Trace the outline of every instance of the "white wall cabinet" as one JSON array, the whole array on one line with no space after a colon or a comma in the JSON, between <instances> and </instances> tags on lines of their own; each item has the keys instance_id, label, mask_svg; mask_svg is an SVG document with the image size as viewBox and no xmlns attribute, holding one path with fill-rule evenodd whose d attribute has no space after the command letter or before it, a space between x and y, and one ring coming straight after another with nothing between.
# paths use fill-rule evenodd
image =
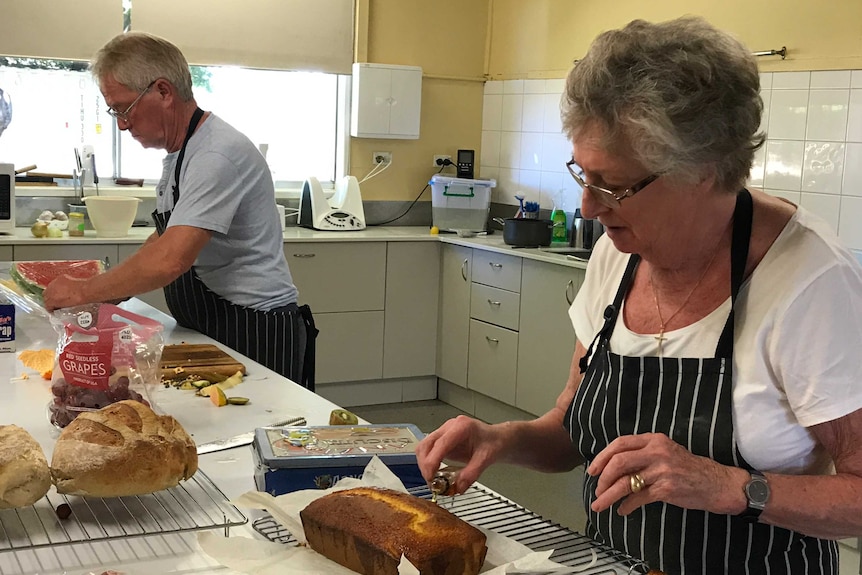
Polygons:
<instances>
[{"instance_id":1,"label":"white wall cabinet","mask_svg":"<svg viewBox=\"0 0 862 575\"><path fill-rule=\"evenodd\" d=\"M515 406L534 415L541 415L553 407L567 380L575 343L575 335L568 313L568 309L583 281L585 270L529 260L523 261L520 301L520 323Z\"/></svg>"},{"instance_id":2,"label":"white wall cabinet","mask_svg":"<svg viewBox=\"0 0 862 575\"><path fill-rule=\"evenodd\" d=\"M456 385L467 388L467 381L472 263L473 249L444 243L441 247L440 270L440 288L437 357L437 376Z\"/></svg>"},{"instance_id":3,"label":"white wall cabinet","mask_svg":"<svg viewBox=\"0 0 862 575\"><path fill-rule=\"evenodd\" d=\"M421 91L422 69L418 67L365 63L354 63L352 69L352 89L351 136L367 138L418 139L420 127Z\"/></svg>"}]
</instances>

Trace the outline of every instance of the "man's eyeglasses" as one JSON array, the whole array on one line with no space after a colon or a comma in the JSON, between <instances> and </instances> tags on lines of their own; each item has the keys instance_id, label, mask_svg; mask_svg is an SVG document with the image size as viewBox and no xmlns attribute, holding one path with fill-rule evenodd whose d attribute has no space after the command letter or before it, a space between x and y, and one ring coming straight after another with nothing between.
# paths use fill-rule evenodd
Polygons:
<instances>
[{"instance_id":1,"label":"man's eyeglasses","mask_svg":"<svg viewBox=\"0 0 862 575\"><path fill-rule=\"evenodd\" d=\"M107 109L107 113L114 118L118 120L122 120L128 123L130 112L141 99L153 86L157 80L154 80L142 91L128 107L125 111L121 112L117 111L110 107Z\"/></svg>"},{"instance_id":2,"label":"man's eyeglasses","mask_svg":"<svg viewBox=\"0 0 862 575\"><path fill-rule=\"evenodd\" d=\"M568 171L579 186L586 190L591 190L595 198L606 207L613 208L619 207L621 201L626 198L634 195L645 188L659 178L659 175L655 174L648 176L635 184L623 190L613 190L587 183L584 179L584 173L582 168L573 159L565 163Z\"/></svg>"}]
</instances>

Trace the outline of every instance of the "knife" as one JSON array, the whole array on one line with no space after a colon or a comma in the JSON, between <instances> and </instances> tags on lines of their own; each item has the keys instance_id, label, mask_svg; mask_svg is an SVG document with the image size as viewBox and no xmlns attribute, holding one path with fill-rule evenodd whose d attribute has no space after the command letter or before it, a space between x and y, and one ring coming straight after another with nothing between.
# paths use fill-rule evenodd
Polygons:
<instances>
[{"instance_id":1,"label":"knife","mask_svg":"<svg viewBox=\"0 0 862 575\"><path fill-rule=\"evenodd\" d=\"M251 431L233 436L229 438L217 440L201 444L197 446L197 453L200 455L247 445L253 443L255 431ZM306 419L303 417L294 417L274 423L265 427L301 426L306 424Z\"/></svg>"}]
</instances>

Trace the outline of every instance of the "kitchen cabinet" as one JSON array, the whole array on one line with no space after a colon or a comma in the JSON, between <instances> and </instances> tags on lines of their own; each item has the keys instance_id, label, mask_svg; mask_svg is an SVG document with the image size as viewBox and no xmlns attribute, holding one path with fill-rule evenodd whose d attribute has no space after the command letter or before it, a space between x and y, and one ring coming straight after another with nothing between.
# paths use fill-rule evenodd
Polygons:
<instances>
[{"instance_id":1,"label":"kitchen cabinet","mask_svg":"<svg viewBox=\"0 0 862 575\"><path fill-rule=\"evenodd\" d=\"M336 382L381 379L383 375L384 337L384 317L387 243L383 242L312 242L308 243L285 243L284 250L294 282L298 289L300 305L307 304L311 307L319 333L316 348L316 382L322 384Z\"/></svg>"},{"instance_id":2,"label":"kitchen cabinet","mask_svg":"<svg viewBox=\"0 0 862 575\"><path fill-rule=\"evenodd\" d=\"M435 242L390 242L387 249L383 369L383 378L427 376L435 376L440 264L440 245Z\"/></svg>"},{"instance_id":3,"label":"kitchen cabinet","mask_svg":"<svg viewBox=\"0 0 862 575\"><path fill-rule=\"evenodd\" d=\"M583 281L585 270L530 260L523 260L520 299L520 319L515 406L534 415L541 415L553 407L567 380L575 343L575 335L568 313L568 309Z\"/></svg>"},{"instance_id":4,"label":"kitchen cabinet","mask_svg":"<svg viewBox=\"0 0 862 575\"><path fill-rule=\"evenodd\" d=\"M440 269L440 288L437 357L437 376L463 388L467 388L468 350L469 342L472 263L473 249L445 243L441 246Z\"/></svg>"},{"instance_id":5,"label":"kitchen cabinet","mask_svg":"<svg viewBox=\"0 0 862 575\"><path fill-rule=\"evenodd\" d=\"M167 315L171 315L166 302L163 287L138 295L136 297ZM118 263L122 262L128 258L139 249L142 245L128 244L121 244L117 246L118 248Z\"/></svg>"},{"instance_id":6,"label":"kitchen cabinet","mask_svg":"<svg viewBox=\"0 0 862 575\"><path fill-rule=\"evenodd\" d=\"M352 70L352 89L351 136L367 138L419 139L420 120L422 69L414 66L400 66L384 64L354 63Z\"/></svg>"},{"instance_id":7,"label":"kitchen cabinet","mask_svg":"<svg viewBox=\"0 0 862 575\"><path fill-rule=\"evenodd\" d=\"M79 260L92 259L107 260L111 263L117 263L119 259L118 244L73 244L61 245L53 244L41 246L37 245L26 244L14 246L13 254L16 261L39 261L62 260Z\"/></svg>"},{"instance_id":8,"label":"kitchen cabinet","mask_svg":"<svg viewBox=\"0 0 862 575\"><path fill-rule=\"evenodd\" d=\"M0 261L14 261L14 253L13 246L0 246Z\"/></svg>"}]
</instances>

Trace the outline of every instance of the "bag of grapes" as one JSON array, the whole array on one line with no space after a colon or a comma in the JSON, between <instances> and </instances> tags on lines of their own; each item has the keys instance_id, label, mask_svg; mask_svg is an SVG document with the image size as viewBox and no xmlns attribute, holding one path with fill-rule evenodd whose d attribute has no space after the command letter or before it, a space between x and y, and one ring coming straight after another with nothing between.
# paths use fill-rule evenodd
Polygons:
<instances>
[{"instance_id":1,"label":"bag of grapes","mask_svg":"<svg viewBox=\"0 0 862 575\"><path fill-rule=\"evenodd\" d=\"M111 304L90 304L55 311L50 320L58 336L55 364L52 375L52 400L48 407L50 423L60 428L66 427L80 412L94 411L118 401L130 399L150 405L152 387L159 384L160 378L159 364L164 346L162 323L133 313Z\"/></svg>"}]
</instances>

